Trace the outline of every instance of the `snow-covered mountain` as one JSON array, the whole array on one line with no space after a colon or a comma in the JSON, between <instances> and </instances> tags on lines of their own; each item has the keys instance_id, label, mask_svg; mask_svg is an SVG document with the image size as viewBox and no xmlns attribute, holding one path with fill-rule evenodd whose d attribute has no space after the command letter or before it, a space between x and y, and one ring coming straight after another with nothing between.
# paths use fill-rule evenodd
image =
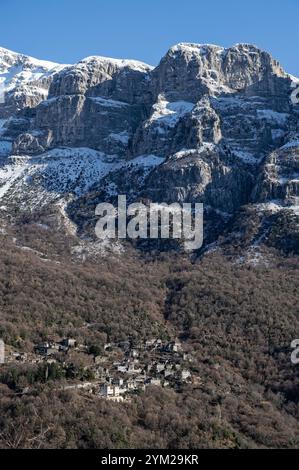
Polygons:
<instances>
[{"instance_id":1,"label":"snow-covered mountain","mask_svg":"<svg viewBox=\"0 0 299 470\"><path fill-rule=\"evenodd\" d=\"M56 73L62 70L66 66L57 64L52 62L40 60L21 54L16 53L0 47L0 90L1 94L0 107L0 118L9 117L13 112L17 112L25 107L33 107L47 98L51 77Z\"/></svg>"},{"instance_id":2,"label":"snow-covered mountain","mask_svg":"<svg viewBox=\"0 0 299 470\"><path fill-rule=\"evenodd\" d=\"M289 208L297 213L299 197L299 107L291 98L299 80L286 73L269 54L252 45L240 44L227 49L218 46L181 43L171 48L155 68L137 61L111 59L100 57L89 57L74 65L58 65L0 49L0 79L3 85L5 101L0 106L0 155L3 159L0 174L0 204L5 211L16 205L22 210L34 210L61 200L82 203L92 194L93 200L108 199L123 191L132 198L144 197L158 201L199 201L204 203L210 214L223 214L224 220L233 219L244 205L275 212Z\"/></svg>"}]
</instances>

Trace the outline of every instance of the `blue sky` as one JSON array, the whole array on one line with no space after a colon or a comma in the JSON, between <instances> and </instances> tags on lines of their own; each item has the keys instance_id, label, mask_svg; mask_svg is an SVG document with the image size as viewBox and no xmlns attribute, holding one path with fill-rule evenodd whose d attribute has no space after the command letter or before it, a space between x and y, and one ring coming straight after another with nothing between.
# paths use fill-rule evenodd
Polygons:
<instances>
[{"instance_id":1,"label":"blue sky","mask_svg":"<svg viewBox=\"0 0 299 470\"><path fill-rule=\"evenodd\" d=\"M298 26L299 12L299 0L210 0L38 0L1 0L0 5L1 26L0 31L0 46L45 59L66 63L72 63L90 55L102 55L120 58L137 58L155 66L171 45L181 42L211 43L229 46L238 42L249 42L269 51L280 61L287 71L299 77L299 30Z\"/></svg>"}]
</instances>

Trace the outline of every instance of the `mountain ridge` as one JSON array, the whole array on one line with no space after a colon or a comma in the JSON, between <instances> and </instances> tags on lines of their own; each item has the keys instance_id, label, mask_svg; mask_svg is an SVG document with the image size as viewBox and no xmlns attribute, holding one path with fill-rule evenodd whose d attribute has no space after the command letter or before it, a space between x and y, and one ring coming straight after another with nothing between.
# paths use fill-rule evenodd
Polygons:
<instances>
[{"instance_id":1,"label":"mountain ridge","mask_svg":"<svg viewBox=\"0 0 299 470\"><path fill-rule=\"evenodd\" d=\"M70 201L73 209L92 195L93 200L109 200L119 193L129 193L131 199L143 197L159 202L202 202L210 211L235 217L245 204L267 211L289 209L298 212L299 190L299 143L298 105L290 100L296 79L285 72L271 55L253 45L239 44L224 49L220 46L189 43L179 43L169 49L157 66L153 68L141 62L95 56L88 57L72 65L47 64L40 69L40 62L22 55L17 58L33 68L33 77L20 70L20 84L7 94L8 98L0 107L0 154L2 158L0 195L2 206L8 210L18 204L22 210L36 211L38 200L41 207L61 201ZM5 62L0 53L0 67L5 68ZM41 86L44 94L33 91Z\"/></svg>"}]
</instances>

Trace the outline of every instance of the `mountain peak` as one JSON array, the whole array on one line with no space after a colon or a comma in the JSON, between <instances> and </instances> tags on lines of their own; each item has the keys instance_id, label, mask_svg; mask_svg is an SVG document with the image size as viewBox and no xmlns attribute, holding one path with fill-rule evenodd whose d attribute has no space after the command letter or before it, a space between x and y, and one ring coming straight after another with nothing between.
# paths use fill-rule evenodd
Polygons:
<instances>
[{"instance_id":1,"label":"mountain peak","mask_svg":"<svg viewBox=\"0 0 299 470\"><path fill-rule=\"evenodd\" d=\"M172 56L181 53L188 56L196 55L197 56L205 55L208 51L220 54L224 52L225 48L217 45L211 44L202 44L194 43L182 42L170 47L166 55Z\"/></svg>"},{"instance_id":2,"label":"mountain peak","mask_svg":"<svg viewBox=\"0 0 299 470\"><path fill-rule=\"evenodd\" d=\"M2 47L0 47L0 53L1 65L3 65L3 62L7 62L10 65L16 65L23 64L30 67L35 66L45 70L50 70L61 65L55 62L45 60L41 60L25 54L16 52Z\"/></svg>"},{"instance_id":3,"label":"mountain peak","mask_svg":"<svg viewBox=\"0 0 299 470\"><path fill-rule=\"evenodd\" d=\"M247 43L237 43L231 46L226 48L222 46L213 44L205 43L196 43L182 42L171 46L166 55L166 56L170 55L172 56L181 53L188 56L189 55L204 56L209 53L218 55L220 59L221 58L225 57L229 52L234 53L251 54L266 55L272 59L271 55L266 51L253 44Z\"/></svg>"}]
</instances>

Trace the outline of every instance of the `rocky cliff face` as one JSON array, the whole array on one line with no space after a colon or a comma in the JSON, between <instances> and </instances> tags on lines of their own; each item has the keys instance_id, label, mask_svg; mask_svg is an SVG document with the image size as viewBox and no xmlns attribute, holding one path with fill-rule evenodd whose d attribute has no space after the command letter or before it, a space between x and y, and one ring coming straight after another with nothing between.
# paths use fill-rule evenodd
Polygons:
<instances>
[{"instance_id":1,"label":"rocky cliff face","mask_svg":"<svg viewBox=\"0 0 299 470\"><path fill-rule=\"evenodd\" d=\"M271 153L266 159L258 176L256 187L254 188L253 197L256 202L266 202L270 200L278 203L282 201L291 206L297 206L299 201L299 140L293 140Z\"/></svg>"},{"instance_id":2,"label":"rocky cliff face","mask_svg":"<svg viewBox=\"0 0 299 470\"><path fill-rule=\"evenodd\" d=\"M5 204L16 199L20 201L28 195L34 200L34 193L43 194L39 204L62 198L67 194L78 199L92 191L107 199L118 193L128 189L132 198L141 196L160 201L200 201L213 211L217 211L231 217L245 204L275 206L281 209L289 207L297 211L299 170L298 159L298 106L292 102L291 95L298 81L286 73L269 54L251 45L242 44L226 49L216 46L183 43L171 48L156 68L134 61L90 57L70 66L56 66L0 49L0 65L5 76L6 100L1 106L0 153L4 159L0 175L2 185L0 196Z\"/></svg>"}]
</instances>

